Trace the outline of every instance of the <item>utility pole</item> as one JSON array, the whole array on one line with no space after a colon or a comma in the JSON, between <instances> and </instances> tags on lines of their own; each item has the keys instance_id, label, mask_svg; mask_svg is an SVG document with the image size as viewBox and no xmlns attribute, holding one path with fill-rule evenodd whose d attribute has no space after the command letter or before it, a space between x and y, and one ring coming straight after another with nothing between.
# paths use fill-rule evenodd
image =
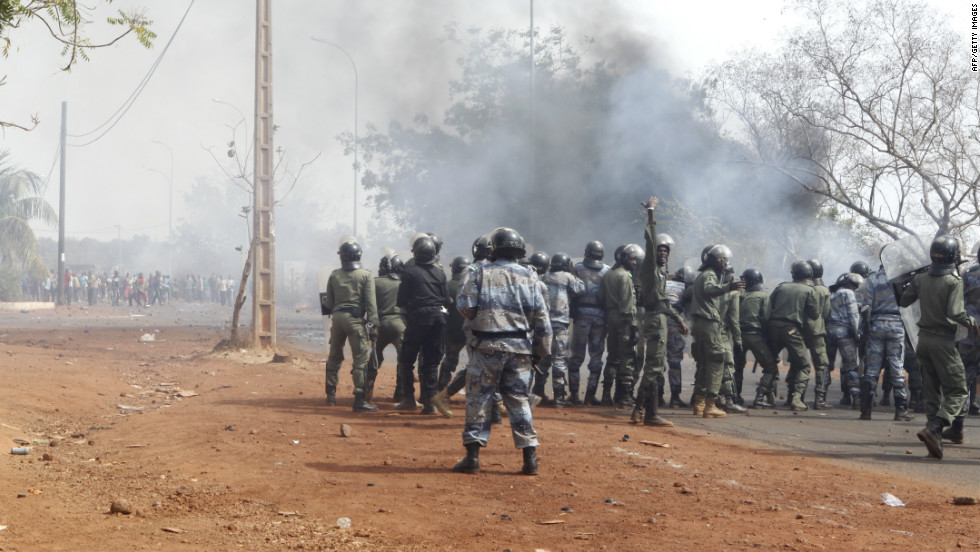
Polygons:
<instances>
[{"instance_id":1,"label":"utility pole","mask_svg":"<svg viewBox=\"0 0 980 552\"><path fill-rule=\"evenodd\" d=\"M260 348L276 348L275 293L274 192L274 164L272 98L272 50L271 27L271 0L256 0L257 13L256 30L255 99L254 144L255 148L254 165L253 243L255 248L252 279L253 343Z\"/></svg>"},{"instance_id":2,"label":"utility pole","mask_svg":"<svg viewBox=\"0 0 980 552\"><path fill-rule=\"evenodd\" d=\"M66 255L65 254L65 212L66 190L66 146L67 124L67 102L63 101L61 105L62 124L60 134L60 182L59 205L59 215L58 219L59 229L58 254L58 270L55 281L58 289L57 304L61 305L65 303L65 284L64 280Z\"/></svg>"},{"instance_id":3,"label":"utility pole","mask_svg":"<svg viewBox=\"0 0 980 552\"><path fill-rule=\"evenodd\" d=\"M529 57L530 61L530 138L530 148L531 152L530 169L530 188L533 204L539 201L539 192L537 184L536 139L536 118L535 61L534 0L529 0L530 16L530 53ZM537 240L537 228L535 217L529 218L530 228L528 229L529 235L532 240Z\"/></svg>"}]
</instances>

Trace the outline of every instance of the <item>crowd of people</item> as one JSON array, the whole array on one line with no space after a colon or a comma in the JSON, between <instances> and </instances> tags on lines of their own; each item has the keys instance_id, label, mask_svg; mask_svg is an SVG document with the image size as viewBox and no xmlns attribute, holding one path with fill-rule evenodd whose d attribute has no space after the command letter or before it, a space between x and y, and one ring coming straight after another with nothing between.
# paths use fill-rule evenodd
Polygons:
<instances>
[{"instance_id":1,"label":"crowd of people","mask_svg":"<svg viewBox=\"0 0 980 552\"><path fill-rule=\"evenodd\" d=\"M67 305L80 304L88 305L107 304L114 306L143 307L176 301L232 305L234 298L235 282L230 276L223 278L215 273L208 276L188 274L183 278L174 279L160 271L149 272L147 277L143 272L132 273L83 271L77 271L67 268L62 279L58 279L53 271L43 280L32 279L24 274L21 281L21 293L26 300L54 302L59 300L60 289L64 289L64 300Z\"/></svg>"},{"instance_id":2,"label":"crowd of people","mask_svg":"<svg viewBox=\"0 0 980 552\"><path fill-rule=\"evenodd\" d=\"M450 262L451 280L439 263L441 240L432 233L417 233L410 241L413 258L404 261L394 254L382 258L377 278L361 266L361 246L351 239L339 245L341 267L333 272L321 297L322 314L332 316L326 372L326 404L335 406L338 376L347 340L353 353L354 412L376 412L373 389L384 348L393 345L397 355L395 410L452 416L449 399L466 386L466 417L462 440L467 454L452 470L469 474L479 472L479 449L486 446L492 425L508 415L516 448L523 449L523 474L537 474L536 437L531 411L539 404L565 408L586 405L632 408L631 422L664 428L674 425L660 414L663 407L690 408L694 415L712 419L756 409L777 409L778 361L784 350L788 359L785 407L797 412L833 408L827 399L836 359L840 355L841 404L859 412L858 419L871 419L873 405L894 405L896 421L913 421L915 411L926 414L926 427L917 434L931 456L942 459L942 442L963 443L963 417L980 413L975 393L980 356L980 264L962 265L958 241L945 235L932 242L930 266L897 279L858 260L827 287L819 259L799 260L790 265L791 280L767 291L761 271L750 267L735 278L729 247L717 243L703 248L699 269L684 267L671 274L667 267L674 240L657 230L655 197L645 202L644 245L627 244L615 249L613 266L604 264L605 248L598 240L586 244L583 261L573 265L569 255L536 253L527 260L524 239L512 228L499 228L473 242L472 259L461 255ZM689 334L696 371L690 405L682 395L681 364ZM741 388L749 355L763 372L752 399L743 400ZM899 309L917 303L922 314L913 335L908 335ZM464 347L469 358L465 370L456 370ZM583 396L580 372L583 363L588 367ZM810 380L814 380L812 403L805 400ZM957 325L969 331L957 342ZM415 396L416 366L419 395ZM884 393L878 396L879 377Z\"/></svg>"}]
</instances>

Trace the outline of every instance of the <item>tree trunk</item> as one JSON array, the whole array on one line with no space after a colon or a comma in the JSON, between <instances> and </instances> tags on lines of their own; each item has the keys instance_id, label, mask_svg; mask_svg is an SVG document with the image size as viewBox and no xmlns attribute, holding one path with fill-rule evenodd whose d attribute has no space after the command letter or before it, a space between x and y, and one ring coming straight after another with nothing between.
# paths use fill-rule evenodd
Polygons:
<instances>
[{"instance_id":1,"label":"tree trunk","mask_svg":"<svg viewBox=\"0 0 980 552\"><path fill-rule=\"evenodd\" d=\"M241 310L246 300L245 291L249 275L251 271L252 258L256 243L254 238L250 244L244 265L238 293L234 304L230 338L231 344L239 345L239 322Z\"/></svg>"}]
</instances>

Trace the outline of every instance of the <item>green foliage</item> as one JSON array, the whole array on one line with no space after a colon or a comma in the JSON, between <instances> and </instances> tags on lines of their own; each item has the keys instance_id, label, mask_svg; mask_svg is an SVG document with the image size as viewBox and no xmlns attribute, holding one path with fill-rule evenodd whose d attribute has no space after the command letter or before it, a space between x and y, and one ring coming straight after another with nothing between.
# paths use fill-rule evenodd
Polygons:
<instances>
[{"instance_id":1,"label":"green foliage","mask_svg":"<svg viewBox=\"0 0 980 552\"><path fill-rule=\"evenodd\" d=\"M38 242L29 223L35 221L47 224L54 224L57 218L52 207L41 198L40 181L36 175L27 171L16 170L9 165L7 152L0 151L0 266L17 268L36 278L43 278L48 274L48 270L40 256Z\"/></svg>"},{"instance_id":2,"label":"green foliage","mask_svg":"<svg viewBox=\"0 0 980 552\"><path fill-rule=\"evenodd\" d=\"M21 279L22 274L20 271L8 266L0 266L0 301L7 302L14 302L22 300Z\"/></svg>"}]
</instances>

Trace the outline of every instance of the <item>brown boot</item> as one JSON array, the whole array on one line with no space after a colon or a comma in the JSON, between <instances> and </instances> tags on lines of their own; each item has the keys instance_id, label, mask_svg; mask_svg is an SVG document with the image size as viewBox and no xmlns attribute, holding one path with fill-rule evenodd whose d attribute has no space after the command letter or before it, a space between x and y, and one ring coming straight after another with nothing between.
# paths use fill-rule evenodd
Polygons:
<instances>
[{"instance_id":1,"label":"brown boot","mask_svg":"<svg viewBox=\"0 0 980 552\"><path fill-rule=\"evenodd\" d=\"M449 406L449 397L447 389L445 387L430 399L430 402L443 416L448 418L453 416L453 413Z\"/></svg>"},{"instance_id":2,"label":"brown boot","mask_svg":"<svg viewBox=\"0 0 980 552\"><path fill-rule=\"evenodd\" d=\"M704 402L703 418L723 418L727 416L726 412L716 406L716 399L711 398L707 398Z\"/></svg>"},{"instance_id":3,"label":"brown boot","mask_svg":"<svg viewBox=\"0 0 980 552\"><path fill-rule=\"evenodd\" d=\"M703 416L705 410L706 404L706 398L702 395L695 395L692 401L693 405L693 414L696 416Z\"/></svg>"}]
</instances>

